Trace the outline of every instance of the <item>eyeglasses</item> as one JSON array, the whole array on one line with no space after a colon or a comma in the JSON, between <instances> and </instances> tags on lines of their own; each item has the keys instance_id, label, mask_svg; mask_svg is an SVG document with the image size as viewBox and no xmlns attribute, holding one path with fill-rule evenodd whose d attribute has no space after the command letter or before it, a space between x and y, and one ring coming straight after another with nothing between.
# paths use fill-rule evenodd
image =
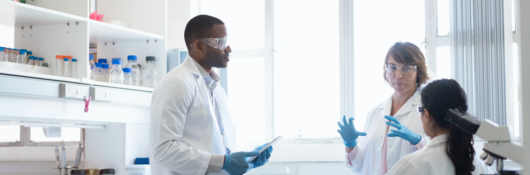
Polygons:
<instances>
[{"instance_id":1,"label":"eyeglasses","mask_svg":"<svg viewBox=\"0 0 530 175\"><path fill-rule=\"evenodd\" d=\"M199 40L208 45L212 47L220 50L224 50L229 46L228 43L227 37L225 36L226 37L216 38L203 38L199 39Z\"/></svg>"},{"instance_id":2,"label":"eyeglasses","mask_svg":"<svg viewBox=\"0 0 530 175\"><path fill-rule=\"evenodd\" d=\"M419 114L420 113L421 113L425 111L425 108L418 105L417 109Z\"/></svg>"},{"instance_id":3,"label":"eyeglasses","mask_svg":"<svg viewBox=\"0 0 530 175\"><path fill-rule=\"evenodd\" d=\"M398 66L393 64L386 64L385 69L386 70L388 74L395 74L399 69L404 74L410 74L417 70L417 66L413 65Z\"/></svg>"}]
</instances>

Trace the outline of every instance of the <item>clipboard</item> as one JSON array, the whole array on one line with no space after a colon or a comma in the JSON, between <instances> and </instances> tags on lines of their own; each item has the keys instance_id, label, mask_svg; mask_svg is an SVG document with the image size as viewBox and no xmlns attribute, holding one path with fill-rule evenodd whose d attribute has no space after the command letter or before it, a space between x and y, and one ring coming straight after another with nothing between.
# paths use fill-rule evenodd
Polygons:
<instances>
[{"instance_id":1,"label":"clipboard","mask_svg":"<svg viewBox=\"0 0 530 175\"><path fill-rule=\"evenodd\" d=\"M280 135L274 139L266 145L260 150L258 155L256 156L251 157L248 161L248 162L252 162L253 161L262 153L267 149L272 146L272 145L276 143L284 137L281 135Z\"/></svg>"}]
</instances>

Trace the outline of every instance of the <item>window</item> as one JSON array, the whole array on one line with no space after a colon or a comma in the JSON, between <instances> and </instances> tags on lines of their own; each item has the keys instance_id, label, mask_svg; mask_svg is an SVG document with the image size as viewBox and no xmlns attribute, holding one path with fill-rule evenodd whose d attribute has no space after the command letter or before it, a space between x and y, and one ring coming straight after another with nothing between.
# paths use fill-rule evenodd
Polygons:
<instances>
[{"instance_id":1,"label":"window","mask_svg":"<svg viewBox=\"0 0 530 175\"><path fill-rule=\"evenodd\" d=\"M437 22L438 28L437 26L438 36L445 36L449 35L450 27L449 19L450 17L449 0L437 0Z\"/></svg>"},{"instance_id":2,"label":"window","mask_svg":"<svg viewBox=\"0 0 530 175\"><path fill-rule=\"evenodd\" d=\"M0 144L3 143L9 144L12 143L20 142L21 140L20 133L21 135L21 127L18 125L0 125Z\"/></svg>"},{"instance_id":3,"label":"window","mask_svg":"<svg viewBox=\"0 0 530 175\"><path fill-rule=\"evenodd\" d=\"M383 77L383 67L386 54L389 48L397 41L410 42L421 48L421 44L425 38L425 28L424 1L400 1L387 0L383 1L354 1L354 43L355 47L354 60L354 65L355 87L354 92L355 125L358 130L364 131L365 119L369 111L377 105L388 99L393 92L393 90L386 82Z\"/></svg>"},{"instance_id":4,"label":"window","mask_svg":"<svg viewBox=\"0 0 530 175\"><path fill-rule=\"evenodd\" d=\"M294 0L290 1L274 1L274 44L276 51L274 58L274 130L275 135L283 135L285 139L304 138L334 138L338 137L336 121L340 118L340 93L339 50L339 24L338 1Z\"/></svg>"},{"instance_id":5,"label":"window","mask_svg":"<svg viewBox=\"0 0 530 175\"><path fill-rule=\"evenodd\" d=\"M45 130L41 127L31 127L29 128L30 132L30 141L33 143L41 143L62 142L80 142L81 140L81 129L79 128L65 128L67 127L59 128L54 128L55 130L59 129L60 133L58 137L57 136L47 137L45 134ZM50 127L45 129L50 130Z\"/></svg>"}]
</instances>

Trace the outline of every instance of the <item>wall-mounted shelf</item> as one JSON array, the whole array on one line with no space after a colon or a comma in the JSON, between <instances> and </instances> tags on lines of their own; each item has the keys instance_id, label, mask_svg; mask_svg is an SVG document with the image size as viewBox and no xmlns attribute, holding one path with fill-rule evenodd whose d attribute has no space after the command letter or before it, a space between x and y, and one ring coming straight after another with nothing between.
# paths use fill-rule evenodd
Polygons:
<instances>
[{"instance_id":1,"label":"wall-mounted shelf","mask_svg":"<svg viewBox=\"0 0 530 175\"><path fill-rule=\"evenodd\" d=\"M133 29L115 25L102 22L93 20L89 20L89 29L90 35L89 33L91 43L106 42L143 41L158 39L159 40L163 40L164 38L163 36Z\"/></svg>"},{"instance_id":2,"label":"wall-mounted shelf","mask_svg":"<svg viewBox=\"0 0 530 175\"><path fill-rule=\"evenodd\" d=\"M0 0L0 24L4 25L17 27L22 26L27 26L25 27L34 26L50 25L59 24L65 24L68 22L85 22L89 19L82 17L73 15L61 12L40 7L13 1L9 0Z\"/></svg>"},{"instance_id":3,"label":"wall-mounted shelf","mask_svg":"<svg viewBox=\"0 0 530 175\"><path fill-rule=\"evenodd\" d=\"M77 83L82 83L81 80L82 79L74 78L62 77L60 76L50 75L38 73L25 72L21 71L9 70L4 70L0 69L0 74L17 76L24 77L39 79L50 80L58 81L62 82ZM0 64L5 64L5 62L0 62ZM9 64L13 64L15 63L11 63Z\"/></svg>"}]
</instances>

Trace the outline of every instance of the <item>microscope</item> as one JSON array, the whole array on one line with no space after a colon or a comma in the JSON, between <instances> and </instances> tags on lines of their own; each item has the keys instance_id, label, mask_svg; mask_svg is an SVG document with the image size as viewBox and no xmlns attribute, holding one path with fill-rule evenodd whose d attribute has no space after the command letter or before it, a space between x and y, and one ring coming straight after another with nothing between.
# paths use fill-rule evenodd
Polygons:
<instances>
[{"instance_id":1,"label":"microscope","mask_svg":"<svg viewBox=\"0 0 530 175\"><path fill-rule=\"evenodd\" d=\"M495 160L498 173L497 175L519 175L521 172L514 170L504 170L504 159L510 159L518 163L522 164L524 159L521 153L523 152L523 147L512 143L511 135L507 126L501 126L487 119L481 122L474 117L467 113L462 113L455 109L449 109L444 118L447 121L455 125L460 129L468 133L473 134L488 142L484 146L484 153L480 155L481 159L485 160L486 165L491 166Z\"/></svg>"}]
</instances>

